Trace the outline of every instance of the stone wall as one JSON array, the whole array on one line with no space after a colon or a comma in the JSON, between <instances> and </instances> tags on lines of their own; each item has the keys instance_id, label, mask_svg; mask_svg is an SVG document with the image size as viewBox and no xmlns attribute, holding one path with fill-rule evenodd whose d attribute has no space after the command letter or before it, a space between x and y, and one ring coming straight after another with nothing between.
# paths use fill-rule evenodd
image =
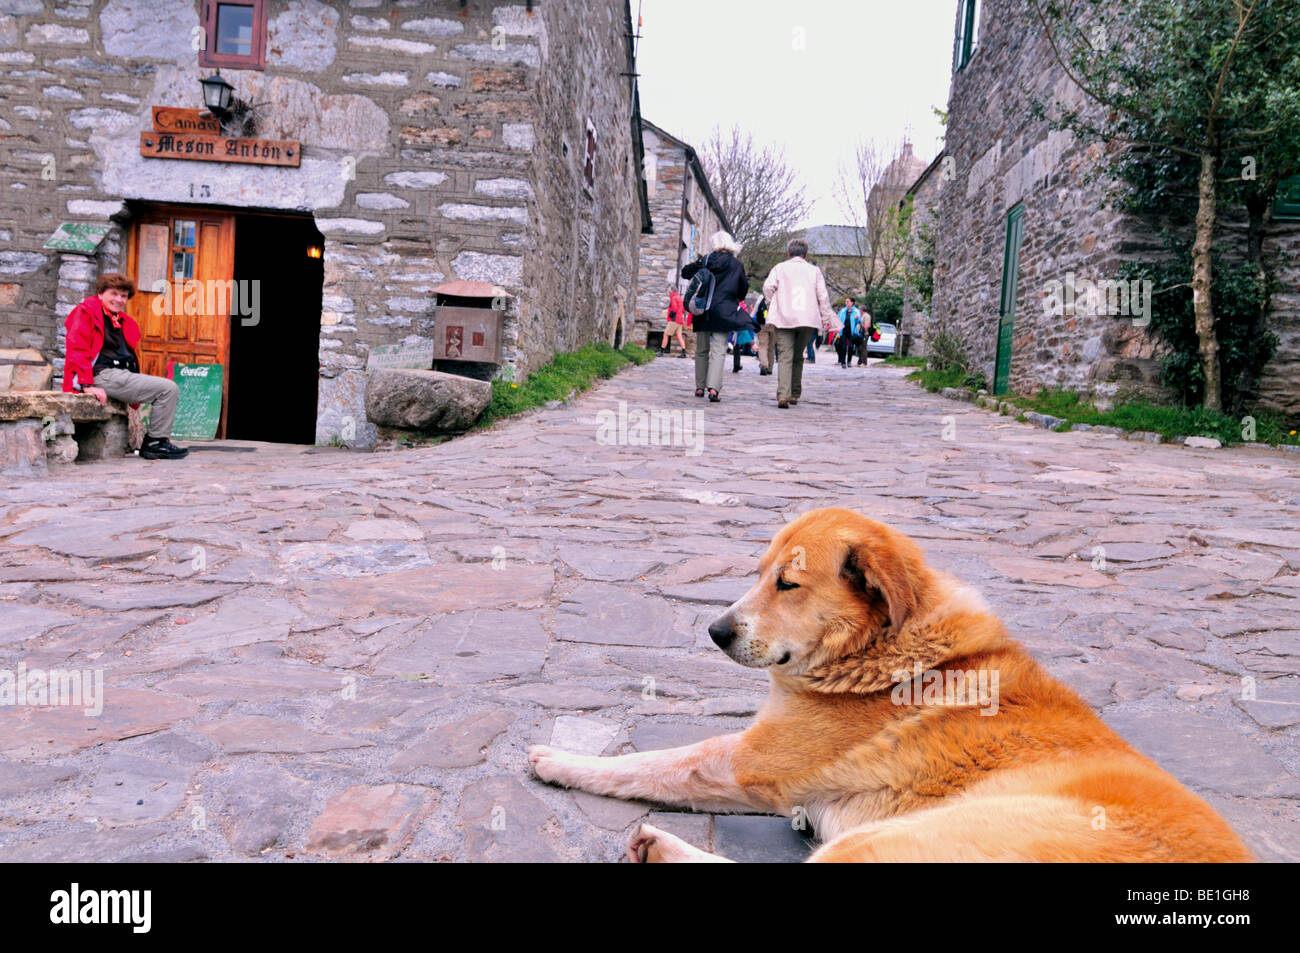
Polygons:
<instances>
[{"instance_id":1,"label":"stone wall","mask_svg":"<svg viewBox=\"0 0 1300 953\"><path fill-rule=\"evenodd\" d=\"M372 441L362 402L367 354L373 346L433 336L433 286L455 278L495 282L515 295L505 317L503 372L522 377L554 353L613 336L619 301L631 302L640 224L631 158L631 99L624 42L625 0L539 4L533 17L523 7L472 0L462 18L456 0L269 0L266 71L223 69L240 99L257 104L258 137L302 141L301 168L143 159L137 143L155 105L199 107L201 69L192 42L199 20L197 0L6 0L0 11L0 133L9 148L0 167L0 346L32 345L57 358L68 296L86 277L60 274L61 257L40 247L62 220L128 223L138 200L311 213L325 240L317 439L325 443L356 423L358 444ZM582 189L582 151L589 119L600 145L594 191ZM99 272L124 265L123 231L114 230L94 260Z\"/></svg>"},{"instance_id":2,"label":"stone wall","mask_svg":"<svg viewBox=\"0 0 1300 953\"><path fill-rule=\"evenodd\" d=\"M913 206L910 242L903 275L902 332L911 335L909 356L927 356L926 338L943 328L931 319L933 308L928 311L923 309L910 277L920 266L917 259L923 255L918 244L922 230L927 230L937 240L945 187L948 181L945 177L943 156L911 188Z\"/></svg>"},{"instance_id":3,"label":"stone wall","mask_svg":"<svg viewBox=\"0 0 1300 953\"><path fill-rule=\"evenodd\" d=\"M667 308L669 289L683 285L679 278L682 253L681 229L682 213L682 194L685 179L689 174L684 147L643 126L643 139L647 161L647 182L653 227L651 233L642 236L639 257L638 284L633 341L645 342L650 331L661 335L666 323L662 312ZM657 347L659 338L652 342Z\"/></svg>"},{"instance_id":4,"label":"stone wall","mask_svg":"<svg viewBox=\"0 0 1300 953\"><path fill-rule=\"evenodd\" d=\"M1151 390L1156 372L1152 342L1126 318L1105 315L1047 314L1043 306L1051 280L1065 281L1068 273L1094 281L1117 276L1128 234L1118 213L1099 207L1100 185L1084 185L1081 178L1103 159L1099 147L1085 147L1069 133L1055 132L1029 116L1029 95L1022 86L1046 100L1080 101L1078 92L1055 65L1047 41L1025 24L1019 0L985 0L978 46L967 65L952 77L945 151L953 158L951 181L944 181L945 197L939 212L933 309L936 318L965 341L972 359L992 383L994 375L1007 214L1019 202L1025 207L1009 386L1012 391L1031 392L1043 387L1061 387L1112 396L1122 389Z\"/></svg>"},{"instance_id":5,"label":"stone wall","mask_svg":"<svg viewBox=\"0 0 1300 953\"><path fill-rule=\"evenodd\" d=\"M1300 221L1277 221L1268 225L1263 252L1271 259L1276 284L1267 325L1279 337L1279 345L1274 357L1266 367L1261 378L1259 399L1262 406L1282 412L1293 427L1300 425Z\"/></svg>"},{"instance_id":6,"label":"stone wall","mask_svg":"<svg viewBox=\"0 0 1300 953\"><path fill-rule=\"evenodd\" d=\"M672 286L684 292L688 283L680 278L680 269L695 256L711 250L710 237L723 228L722 221L711 201L697 164L688 157L686 144L646 123L642 126L647 164L647 182L653 226L651 233L642 236L640 254L634 340L644 342L651 331L652 346L658 346L666 322L663 316ZM688 352L693 352L693 334L686 337ZM690 246L692 224L694 228L694 247Z\"/></svg>"},{"instance_id":7,"label":"stone wall","mask_svg":"<svg viewBox=\"0 0 1300 953\"><path fill-rule=\"evenodd\" d=\"M1022 0L987 0L981 6L979 45L968 64L952 77L945 149L953 159L953 181L945 181L937 237L933 328L942 322L964 339L975 362L993 382L1007 212L1021 202L1025 212L1009 388L1022 393L1057 386L1084 393L1103 403L1134 396L1173 397L1157 381L1163 344L1128 316L1080 313L1047 314L1051 281L1117 279L1123 262L1159 257L1163 252L1152 227L1102 205L1107 181L1089 178L1106 159L1101 145L1084 146L1070 133L1054 131L1029 115L1030 92L1047 102L1062 101L1091 108L1056 63L1040 30L1024 20ZM1300 407L1300 297L1293 293L1300 271L1283 266L1270 323L1283 342L1263 381L1263 403L1296 416ZM1300 251L1300 227L1278 222L1271 226L1265 250L1280 262L1286 250ZM1216 246L1225 253L1240 243L1227 213L1216 234Z\"/></svg>"},{"instance_id":8,"label":"stone wall","mask_svg":"<svg viewBox=\"0 0 1300 953\"><path fill-rule=\"evenodd\" d=\"M537 224L524 262L520 309L525 323L520 338L524 343L518 362L524 372L548 360L555 351L570 351L594 340L630 340L636 293L638 247L642 226L638 194L641 171L635 162L632 138L633 106L627 52L628 13L625 0L598 0L581 4L539 2L530 37L540 45L541 69L535 96L533 174L536 190ZM589 189L583 177L588 127L594 131L596 150L594 181ZM516 16L516 22L528 28L529 20Z\"/></svg>"}]
</instances>

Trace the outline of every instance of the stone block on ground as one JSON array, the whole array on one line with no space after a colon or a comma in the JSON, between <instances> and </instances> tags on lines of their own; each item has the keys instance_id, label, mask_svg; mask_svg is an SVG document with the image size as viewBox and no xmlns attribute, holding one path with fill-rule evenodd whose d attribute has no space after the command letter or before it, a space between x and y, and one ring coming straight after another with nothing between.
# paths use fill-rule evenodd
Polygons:
<instances>
[{"instance_id":1,"label":"stone block on ground","mask_svg":"<svg viewBox=\"0 0 1300 953\"><path fill-rule=\"evenodd\" d=\"M692 846L708 852L713 852L713 831L712 822L716 819L709 815L682 812L654 811L645 818L645 823L678 837Z\"/></svg>"},{"instance_id":2,"label":"stone block on ground","mask_svg":"<svg viewBox=\"0 0 1300 953\"><path fill-rule=\"evenodd\" d=\"M190 769L141 758L115 751L109 755L97 777L92 796L80 810L81 815L111 822L133 822L162 820L171 816L180 806L185 794L190 775Z\"/></svg>"},{"instance_id":3,"label":"stone block on ground","mask_svg":"<svg viewBox=\"0 0 1300 953\"><path fill-rule=\"evenodd\" d=\"M478 713L429 730L425 740L414 746L404 749L390 764L390 770L401 771L424 767L443 769L469 767L485 761L487 749L497 737L513 723L515 717L503 708Z\"/></svg>"},{"instance_id":4,"label":"stone block on ground","mask_svg":"<svg viewBox=\"0 0 1300 953\"><path fill-rule=\"evenodd\" d=\"M492 400L492 388L489 382L431 370L379 369L370 372L365 389L365 405L368 419L377 425L430 432L463 431L471 427Z\"/></svg>"},{"instance_id":5,"label":"stone block on ground","mask_svg":"<svg viewBox=\"0 0 1300 953\"><path fill-rule=\"evenodd\" d=\"M418 787L399 784L388 784L377 786L355 785L329 799L324 810L314 821L307 840L307 850L339 853L361 853L378 849L397 850L406 844L423 814L429 791Z\"/></svg>"},{"instance_id":6,"label":"stone block on ground","mask_svg":"<svg viewBox=\"0 0 1300 953\"><path fill-rule=\"evenodd\" d=\"M1055 430L1066 421L1065 420L1051 415L1033 412L1029 412L1025 414L1027 420L1042 429L1051 430Z\"/></svg>"},{"instance_id":7,"label":"stone block on ground","mask_svg":"<svg viewBox=\"0 0 1300 953\"><path fill-rule=\"evenodd\" d=\"M817 845L806 832L798 830L791 818L748 815L720 815L713 818L714 852L735 862L760 863L796 863L806 861Z\"/></svg>"},{"instance_id":8,"label":"stone block on ground","mask_svg":"<svg viewBox=\"0 0 1300 953\"><path fill-rule=\"evenodd\" d=\"M1211 791L1228 795L1251 792L1254 796L1300 798L1300 780L1254 741L1236 729L1204 715L1181 711L1177 712L1129 712L1104 714L1107 723L1134 746L1195 791Z\"/></svg>"},{"instance_id":9,"label":"stone block on ground","mask_svg":"<svg viewBox=\"0 0 1300 953\"><path fill-rule=\"evenodd\" d=\"M310 799L312 784L294 776L278 765L262 765L237 762L230 773L217 781L223 789L220 814L224 820L227 840L233 849L245 855L257 856L264 850L283 843L286 830L291 826L297 813L304 809Z\"/></svg>"},{"instance_id":10,"label":"stone block on ground","mask_svg":"<svg viewBox=\"0 0 1300 953\"><path fill-rule=\"evenodd\" d=\"M544 803L532 794L513 776L492 776L476 781L464 790L458 812L458 823L465 836L465 848L468 859L474 862L505 862L522 863L555 862L563 859L558 851L560 827Z\"/></svg>"},{"instance_id":11,"label":"stone block on ground","mask_svg":"<svg viewBox=\"0 0 1300 953\"><path fill-rule=\"evenodd\" d=\"M0 422L0 476L46 476L48 469L40 419L23 419Z\"/></svg>"}]
</instances>

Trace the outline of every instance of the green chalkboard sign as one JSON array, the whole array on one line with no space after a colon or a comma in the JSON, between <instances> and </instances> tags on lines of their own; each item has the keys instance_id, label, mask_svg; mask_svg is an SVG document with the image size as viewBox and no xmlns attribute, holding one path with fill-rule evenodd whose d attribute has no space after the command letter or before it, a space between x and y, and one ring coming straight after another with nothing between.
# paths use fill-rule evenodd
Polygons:
<instances>
[{"instance_id":1,"label":"green chalkboard sign","mask_svg":"<svg viewBox=\"0 0 1300 953\"><path fill-rule=\"evenodd\" d=\"M171 436L177 439L214 440L219 424L222 406L223 368L220 364L191 364L173 363L169 374L179 387L179 399Z\"/></svg>"}]
</instances>

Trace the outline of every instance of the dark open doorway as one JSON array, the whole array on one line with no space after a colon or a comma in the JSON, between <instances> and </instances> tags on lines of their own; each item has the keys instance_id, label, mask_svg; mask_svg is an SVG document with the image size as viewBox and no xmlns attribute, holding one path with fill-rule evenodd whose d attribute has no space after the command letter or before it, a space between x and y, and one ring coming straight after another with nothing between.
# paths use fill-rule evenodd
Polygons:
<instances>
[{"instance_id":1,"label":"dark open doorway","mask_svg":"<svg viewBox=\"0 0 1300 953\"><path fill-rule=\"evenodd\" d=\"M311 444L315 442L320 327L323 279L323 238L310 217L247 214L237 216L233 278L240 293L241 311L251 311L248 294L257 305L257 315L232 313L226 436L232 439Z\"/></svg>"}]
</instances>

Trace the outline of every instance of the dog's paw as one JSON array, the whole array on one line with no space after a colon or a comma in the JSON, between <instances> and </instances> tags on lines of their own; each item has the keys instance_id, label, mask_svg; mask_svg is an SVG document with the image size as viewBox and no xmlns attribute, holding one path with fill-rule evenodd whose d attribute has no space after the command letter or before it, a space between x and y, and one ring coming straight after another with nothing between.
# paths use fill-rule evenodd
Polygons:
<instances>
[{"instance_id":1,"label":"dog's paw","mask_svg":"<svg viewBox=\"0 0 1300 953\"><path fill-rule=\"evenodd\" d=\"M532 773L540 780L550 783L565 785L569 783L567 765L568 754L545 745L532 745L527 751L528 760Z\"/></svg>"},{"instance_id":2,"label":"dog's paw","mask_svg":"<svg viewBox=\"0 0 1300 953\"><path fill-rule=\"evenodd\" d=\"M629 861L633 863L688 863L715 859L710 855L696 848L675 835L657 828L647 823L641 823L628 840L626 851Z\"/></svg>"},{"instance_id":3,"label":"dog's paw","mask_svg":"<svg viewBox=\"0 0 1300 953\"><path fill-rule=\"evenodd\" d=\"M646 863L650 862L649 852L652 847L656 845L658 837L663 833L649 824L641 823L629 838L626 849L628 860L632 863Z\"/></svg>"}]
</instances>

